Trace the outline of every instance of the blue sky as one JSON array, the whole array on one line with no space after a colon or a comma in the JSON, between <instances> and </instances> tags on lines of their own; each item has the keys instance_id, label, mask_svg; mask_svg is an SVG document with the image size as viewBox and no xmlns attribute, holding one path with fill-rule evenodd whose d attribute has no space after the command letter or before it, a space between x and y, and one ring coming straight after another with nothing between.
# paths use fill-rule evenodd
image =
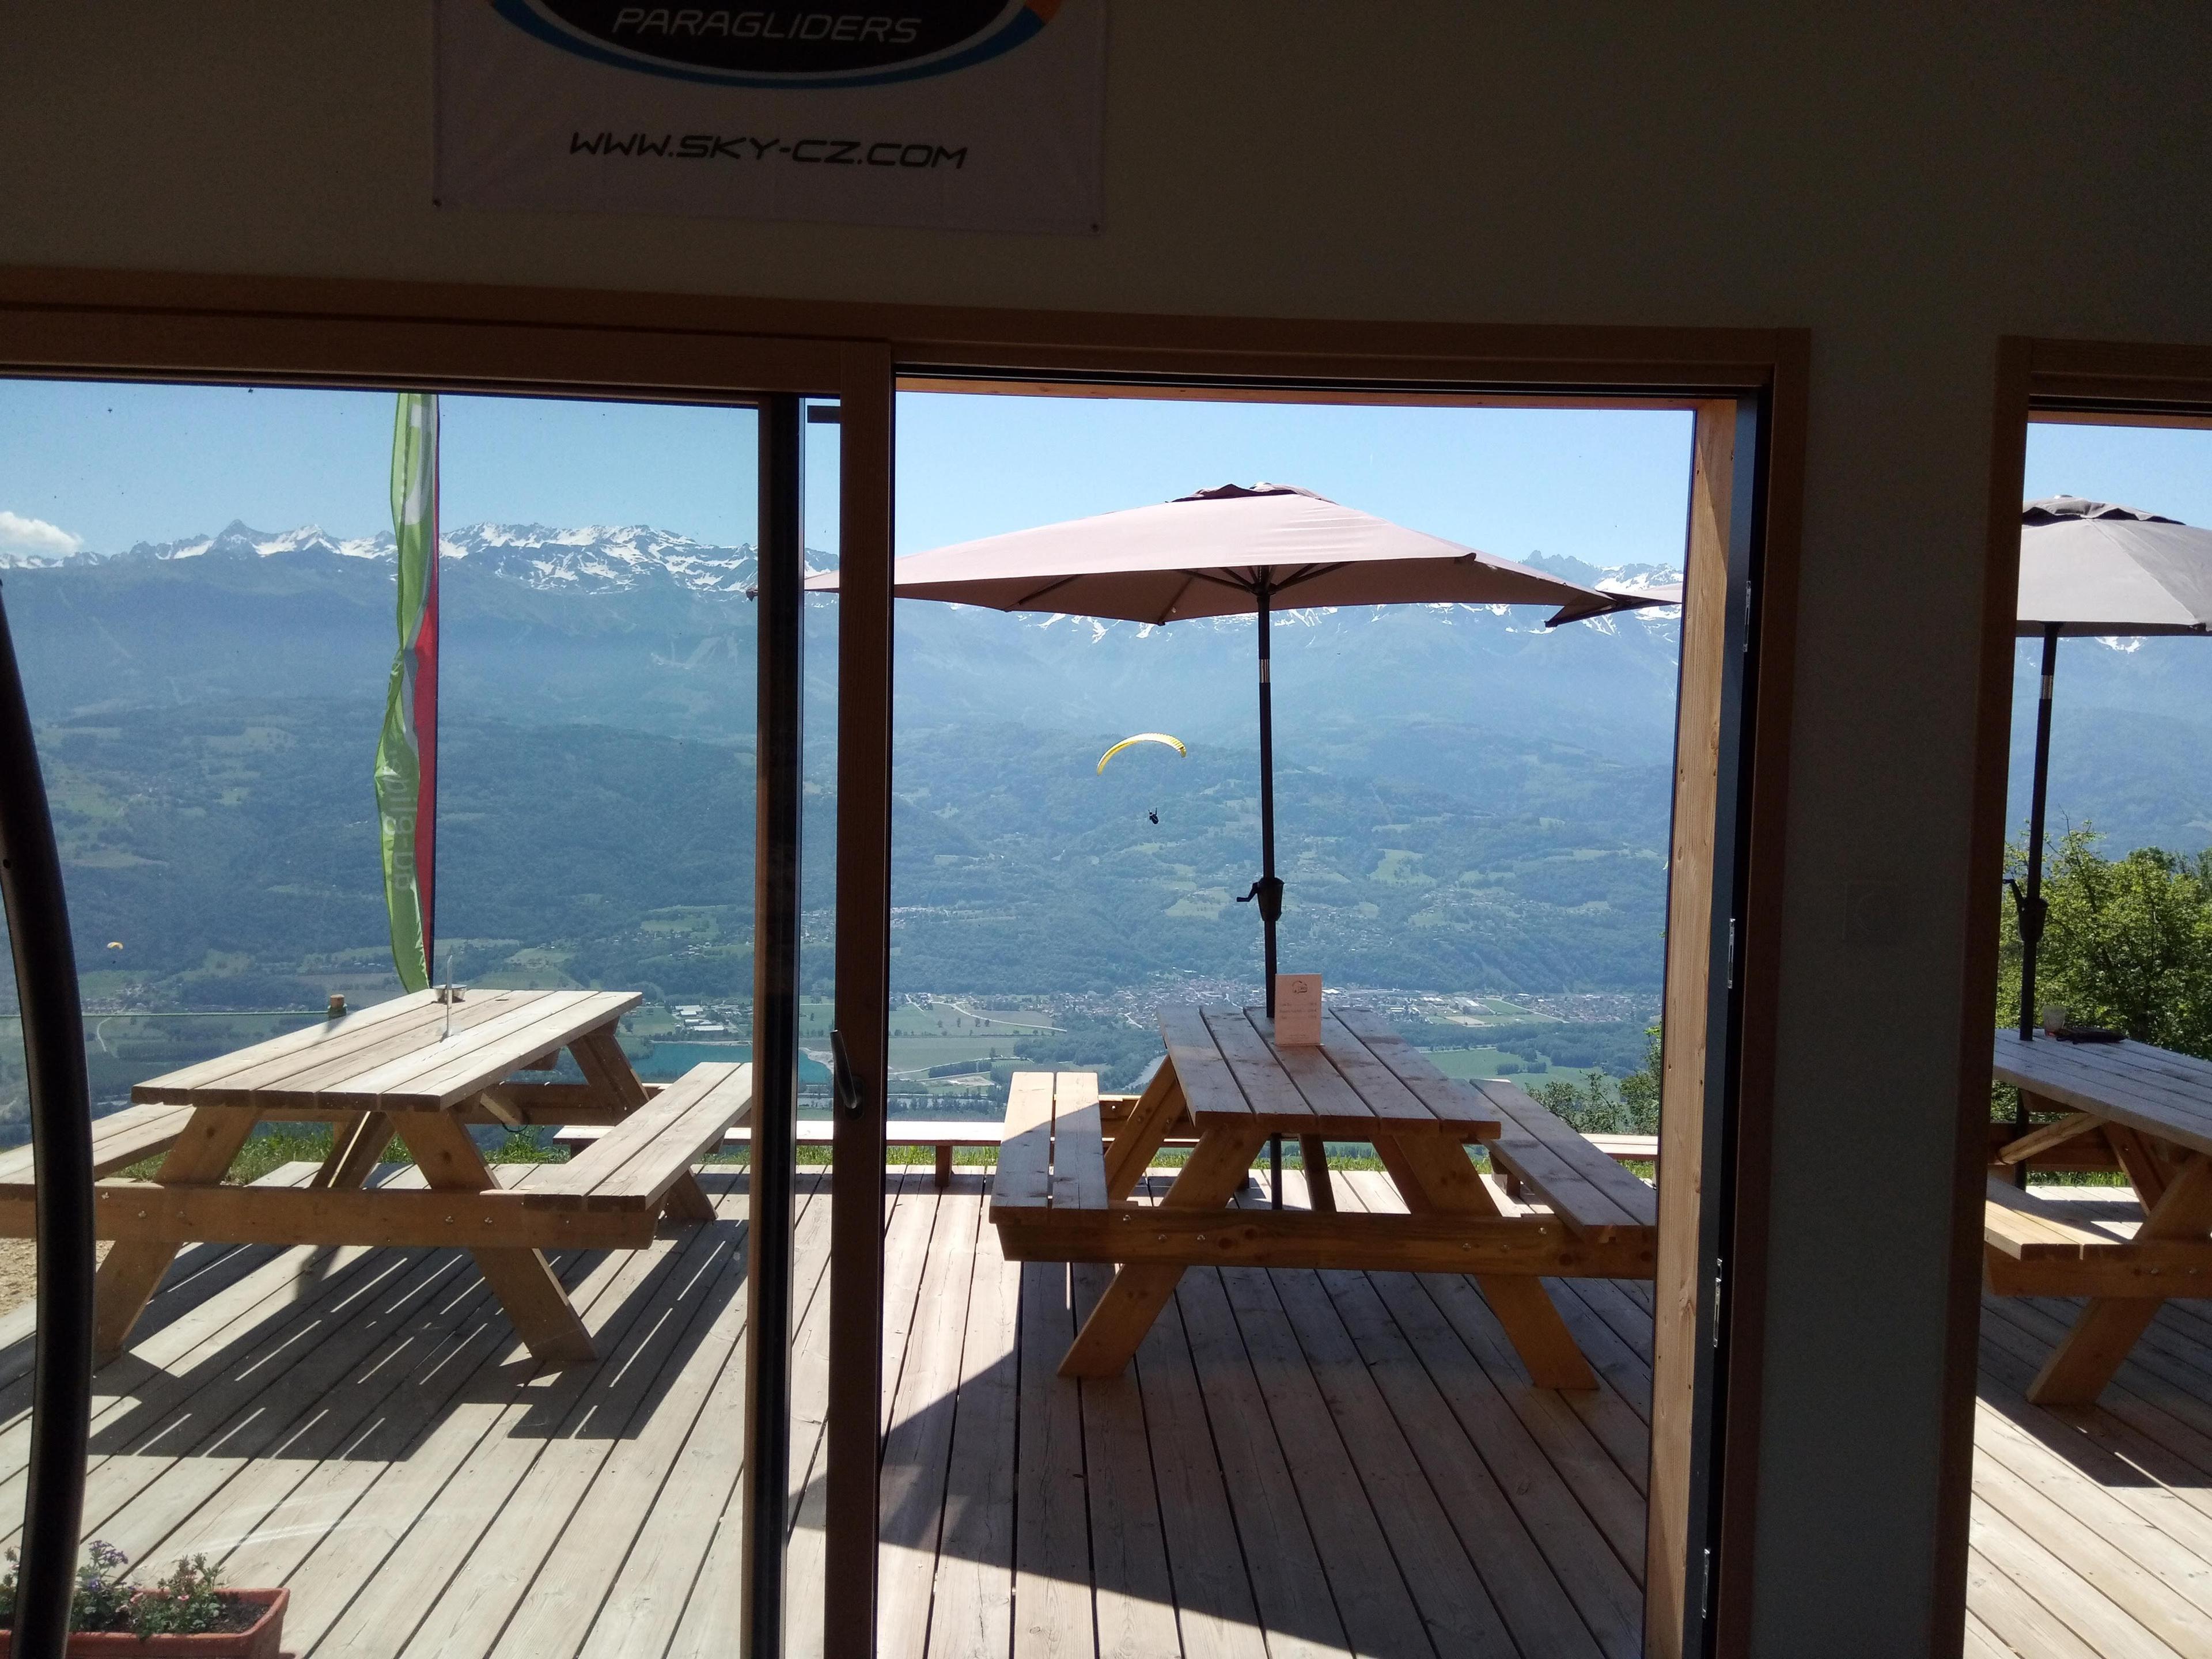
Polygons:
<instances>
[{"instance_id":1,"label":"blue sky","mask_svg":"<svg viewBox=\"0 0 2212 1659\"><path fill-rule=\"evenodd\" d=\"M1345 407L907 394L899 402L898 495L900 551L1161 500L1224 482L1285 481L1510 557L1564 552L1600 565L1677 560L1681 544L1689 417L1682 414ZM341 536L384 529L391 402L380 394L19 381L0 383L0 550L58 551L75 543L100 552L212 532L235 518L270 531L314 522ZM446 406L443 489L446 522L650 523L720 544L751 539L754 422L750 411L525 399L451 398ZM2027 494L2087 493L2212 526L2212 433L2038 425L2028 436ZM836 546L836 428L811 426L809 543Z\"/></svg>"},{"instance_id":2,"label":"blue sky","mask_svg":"<svg viewBox=\"0 0 2212 1659\"><path fill-rule=\"evenodd\" d=\"M1689 417L1679 415L1316 407L908 394L899 403L899 542L902 552L1066 517L1143 504L1227 481L1284 480L1512 557L1536 550L1572 553L1598 563L1674 560L1680 549ZM235 519L272 532L313 521L341 536L384 529L391 401L365 393L16 382L0 384L0 544L78 543L100 553L209 532ZM754 421L749 411L452 397L444 406L443 514L448 526L489 519L557 525L645 522L723 544L751 538ZM809 543L834 548L836 431L811 426Z\"/></svg>"}]
</instances>

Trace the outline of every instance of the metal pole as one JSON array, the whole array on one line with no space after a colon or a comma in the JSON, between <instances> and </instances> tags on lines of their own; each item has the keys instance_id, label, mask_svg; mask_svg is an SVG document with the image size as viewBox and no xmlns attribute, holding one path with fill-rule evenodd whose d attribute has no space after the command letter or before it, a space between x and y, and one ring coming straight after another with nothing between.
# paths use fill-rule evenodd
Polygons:
<instances>
[{"instance_id":1,"label":"metal pole","mask_svg":"<svg viewBox=\"0 0 2212 1659\"><path fill-rule=\"evenodd\" d=\"M2045 625L2033 778L2026 890L2014 889L2021 948L2021 996L2018 1032L2022 1042L2033 1041L2037 1024L2038 957L2047 915L2047 905L2042 896L2049 760L2056 664L2062 624L2050 622ZM2014 1137L2027 1133L2030 1125L2027 1092L2015 1089ZM2015 1185L2026 1188L2029 1167L2024 1163L2014 1166Z\"/></svg>"},{"instance_id":2,"label":"metal pole","mask_svg":"<svg viewBox=\"0 0 2212 1659\"><path fill-rule=\"evenodd\" d=\"M748 1387L743 1516L743 1612L739 1652L749 1659L781 1659L785 1595L794 1164L798 1069L804 604L801 402L796 395L764 398L759 410L756 878L746 1368Z\"/></svg>"},{"instance_id":3,"label":"metal pole","mask_svg":"<svg viewBox=\"0 0 2212 1659\"><path fill-rule=\"evenodd\" d=\"M3 610L0 610L0 877L21 1015L36 1188L34 1228L38 1252L33 1405L23 1538L10 1651L24 1659L58 1659L64 1650L82 1516L92 1387L94 1265L90 1110L78 984L59 863L31 724Z\"/></svg>"},{"instance_id":4,"label":"metal pole","mask_svg":"<svg viewBox=\"0 0 2212 1659\"><path fill-rule=\"evenodd\" d=\"M1276 876L1271 672L1272 584L1264 575L1256 586L1261 812L1263 873L1255 890L1263 924L1263 992L1266 1012L1271 1022L1276 1012L1276 980L1279 963L1277 927L1282 907L1282 884ZM1282 1137L1278 1133L1269 1139L1271 1207L1279 1209L1282 1204Z\"/></svg>"},{"instance_id":5,"label":"metal pole","mask_svg":"<svg viewBox=\"0 0 2212 1659\"><path fill-rule=\"evenodd\" d=\"M2038 953L2048 910L2041 896L2054 681L2061 623L2045 624L2033 779L2026 890L2016 896L2022 956L2019 1034L2023 1041L2032 1041L2037 1022L2036 992Z\"/></svg>"}]
</instances>

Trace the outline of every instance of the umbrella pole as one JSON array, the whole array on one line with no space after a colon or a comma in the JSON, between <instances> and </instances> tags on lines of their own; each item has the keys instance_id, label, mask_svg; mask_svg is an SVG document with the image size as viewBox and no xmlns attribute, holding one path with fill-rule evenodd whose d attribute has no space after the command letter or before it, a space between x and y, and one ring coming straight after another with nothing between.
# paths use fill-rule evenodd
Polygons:
<instances>
[{"instance_id":1,"label":"umbrella pole","mask_svg":"<svg viewBox=\"0 0 2212 1659\"><path fill-rule=\"evenodd\" d=\"M1261 849L1263 873L1256 896L1263 921L1264 1000L1268 1018L1275 1014L1275 980L1278 970L1277 926L1281 908L1281 885L1276 878L1271 670L1271 588L1264 580L1257 588L1258 689Z\"/></svg>"},{"instance_id":2,"label":"umbrella pole","mask_svg":"<svg viewBox=\"0 0 2212 1659\"><path fill-rule=\"evenodd\" d=\"M1255 890L1263 924L1263 986L1265 1010L1271 1022L1276 1012L1276 978L1278 971L1277 926L1281 908L1282 884L1276 878L1271 679L1271 585L1264 576L1256 586L1257 613L1258 690L1262 877ZM1280 1209L1282 1202L1282 1137L1270 1136L1271 1207Z\"/></svg>"},{"instance_id":3,"label":"umbrella pole","mask_svg":"<svg viewBox=\"0 0 2212 1659\"><path fill-rule=\"evenodd\" d=\"M2038 957L2048 909L2042 893L2050 749L2055 674L2061 623L2051 623L2045 627L2033 777L2026 891L2015 886L2014 894L2022 954L2018 1035L2022 1041L2033 1041L2037 1021ZM2027 1092L2015 1090L2014 1137L2028 1132L2029 1118ZM2015 1172L2019 1185L2026 1186L2027 1167L2023 1163Z\"/></svg>"}]
</instances>

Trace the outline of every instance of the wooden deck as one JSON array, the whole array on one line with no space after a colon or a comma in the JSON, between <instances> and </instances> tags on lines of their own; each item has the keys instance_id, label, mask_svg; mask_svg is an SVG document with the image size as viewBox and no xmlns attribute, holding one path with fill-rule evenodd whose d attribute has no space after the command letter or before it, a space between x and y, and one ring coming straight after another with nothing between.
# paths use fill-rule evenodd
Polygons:
<instances>
[{"instance_id":1,"label":"wooden deck","mask_svg":"<svg viewBox=\"0 0 2212 1659\"><path fill-rule=\"evenodd\" d=\"M1638 1650L1650 1317L1648 1285L1578 1280L1553 1289L1604 1387L1582 1399L1531 1389L1477 1291L1464 1279L1344 1273L1194 1270L1124 1379L1073 1384L1053 1370L1106 1271L1005 1264L972 1172L940 1194L922 1169L899 1180L889 1217L882 1652L887 1656L1631 1655ZM100 1376L87 1530L155 1565L196 1550L222 1556L233 1583L293 1587L286 1647L302 1655L702 1655L727 1651L737 1613L735 1489L742 1449L743 1176L710 1171L703 1179L725 1221L665 1234L652 1251L575 1254L557 1265L605 1357L598 1366L552 1373L531 1364L483 1283L453 1252L191 1248L178 1261L129 1354ZM2070 1310L2014 1299L1985 1315L1969 1652L2057 1659L2212 1655L2212 1307L2171 1304L2099 1409L2047 1412L2020 1392ZM795 1397L794 1653L817 1648L821 1412L825 1389L827 1202L807 1170L803 1194ZM27 1393L18 1342L0 1399L0 1476L20 1513ZM1340 1179L1340 1202L1387 1203L1381 1177Z\"/></svg>"}]
</instances>

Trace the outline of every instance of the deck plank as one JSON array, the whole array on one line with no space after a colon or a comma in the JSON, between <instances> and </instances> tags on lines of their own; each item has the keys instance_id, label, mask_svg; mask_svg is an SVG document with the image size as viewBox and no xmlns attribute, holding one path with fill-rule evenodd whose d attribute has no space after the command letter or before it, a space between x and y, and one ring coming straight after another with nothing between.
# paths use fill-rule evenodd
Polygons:
<instances>
[{"instance_id":1,"label":"deck plank","mask_svg":"<svg viewBox=\"0 0 2212 1659\"><path fill-rule=\"evenodd\" d=\"M2090 1645L2101 1659L2181 1659L2175 1650L2101 1594L2062 1559L1985 1503L1974 1504L1970 1519L1971 1547L2057 1623Z\"/></svg>"},{"instance_id":2,"label":"deck plank","mask_svg":"<svg viewBox=\"0 0 2212 1659\"><path fill-rule=\"evenodd\" d=\"M826 1559L826 1419L829 1394L830 1316L833 1301L826 1279L794 1346L793 1392L794 1432L793 1480L800 1497L793 1507L786 1583L810 1587L787 1603L787 1645L788 1652L811 1659L822 1653L826 1613L822 1585ZM888 1170L884 1188L885 1237L902 1194L912 1193L916 1203L935 1201L920 1170L909 1167ZM726 1650L715 1640L732 1626L735 1612L720 1620L687 1619L687 1628L704 1646L684 1650L700 1657ZM883 1362L888 1377L904 1358L886 1346ZM804 1455L809 1465L802 1486L797 1466ZM732 1510L727 1525L740 1526L741 1515ZM729 1553L726 1560L734 1568L738 1557Z\"/></svg>"},{"instance_id":3,"label":"deck plank","mask_svg":"<svg viewBox=\"0 0 2212 1659\"><path fill-rule=\"evenodd\" d=\"M2160 1479L2185 1501L2212 1515L2212 1493L2205 1492L2206 1475L2212 1473L2212 1440L2118 1382L2106 1389L2095 1408L2069 1408L2066 1418L2074 1425L2111 1443L2126 1447L2127 1460L2139 1469L2160 1468ZM1997 1306L1985 1301L1982 1332L1982 1361L1984 1370L2024 1396L2027 1378L2032 1378L2063 1330L2054 1329L2038 1334L2014 1322L2017 1310L2007 1297Z\"/></svg>"},{"instance_id":4,"label":"deck plank","mask_svg":"<svg viewBox=\"0 0 2212 1659\"><path fill-rule=\"evenodd\" d=\"M1364 1273L1325 1272L1317 1276L1345 1330L1509 1630L1518 1652L1533 1659L1584 1659L1601 1652L1613 1659L1633 1659L1642 1647L1642 1595L1571 1497L1565 1504L1514 1504L1485 1459L1495 1453L1467 1433L1440 1387L1474 1369L1462 1352L1462 1370L1437 1373L1416 1352ZM1585 1576L1571 1592L1547 1555L1565 1555ZM1549 1496L1559 1495L1555 1480L1545 1480ZM1518 1422L1501 1413L1516 1434ZM1550 1549L1536 1541L1540 1528Z\"/></svg>"},{"instance_id":5,"label":"deck plank","mask_svg":"<svg viewBox=\"0 0 2212 1659\"><path fill-rule=\"evenodd\" d=\"M388 1463L288 1577L295 1592L286 1637L304 1653L327 1640L331 1651L398 1652L437 1595L470 1564L538 1450L587 1400L602 1366L578 1366L551 1372L534 1364L503 1316L483 1320L477 1329L491 1336L471 1354L477 1364L422 1441ZM686 1245L700 1243L710 1230L693 1229L687 1238L659 1241L652 1249L606 1253L572 1296L612 1369L632 1350L631 1334L652 1310L653 1293L675 1273Z\"/></svg>"},{"instance_id":6,"label":"deck plank","mask_svg":"<svg viewBox=\"0 0 2212 1659\"><path fill-rule=\"evenodd\" d=\"M988 1177L964 1172L940 1195L921 1170L889 1176L885 1408L895 1441L892 1482L924 1547L886 1559L886 1650L940 1659L1170 1654L1199 1659L1348 1659L1349 1655L1632 1653L1651 1339L1647 1287L1590 1280L1560 1285L1558 1300L1605 1385L1573 1399L1529 1387L1476 1287L1463 1276L1193 1269L1122 1379L1073 1384L1054 1372L1105 1271L1005 1263L985 1217ZM454 1253L194 1248L157 1293L131 1354L101 1373L87 1528L161 1565L185 1551L221 1554L234 1582L290 1583L294 1650L392 1659L400 1652L698 1658L727 1650L735 1622L743 1418L742 1174L706 1172L725 1226L670 1231L650 1249L555 1258L610 1358L580 1375L532 1366L482 1282ZM1984 1659L2212 1659L2212 1304L2171 1303L2096 1407L2034 1407L2023 1391L2075 1311L2063 1299L1990 1298L1983 1321L1966 1653ZM795 1316L791 1652L819 1652L819 1520L828 1297L826 1187L813 1170L802 1181ZM19 1510L27 1388L0 1383L0 1489ZM1345 1207L1395 1207L1386 1178L1346 1170L1336 1185Z\"/></svg>"},{"instance_id":7,"label":"deck plank","mask_svg":"<svg viewBox=\"0 0 2212 1659\"><path fill-rule=\"evenodd\" d=\"M745 1375L742 1342L733 1347L714 1377L667 1478L625 1550L583 1636L580 1652L589 1659L634 1655L659 1656L668 1650L708 1559L736 1544L734 1510L744 1454ZM800 1249L794 1300L802 1310L810 1308L810 1296L826 1263L827 1203L823 1200L819 1172L803 1172L796 1191L800 1206L796 1224ZM702 1184L722 1219L743 1226L749 1207L744 1177L725 1170L702 1171Z\"/></svg>"},{"instance_id":8,"label":"deck plank","mask_svg":"<svg viewBox=\"0 0 2212 1659\"><path fill-rule=\"evenodd\" d=\"M1018 1397L1019 1267L1003 1258L995 1229L985 1224L977 1236L966 1318L967 1335L962 1353L945 1510L930 1624L927 1659L1008 1659L1012 1637L1014 1470L1006 1449L1013 1440ZM961 1176L955 1187L975 1178Z\"/></svg>"},{"instance_id":9,"label":"deck plank","mask_svg":"<svg viewBox=\"0 0 2212 1659\"><path fill-rule=\"evenodd\" d=\"M1590 1599L1583 1613L1603 1644L1633 1653L1641 1644L1641 1599L1645 1503L1643 1494L1558 1392L1529 1384L1508 1339L1471 1281L1463 1276L1373 1273L1366 1276L1397 1327L1428 1369L1448 1406L1506 1491L1519 1493L1525 1516L1571 1596ZM1607 1556L1588 1560L1586 1518L1602 1541ZM1454 1299L1461 1316L1456 1324L1443 1313L1438 1297ZM1617 1610L1628 1609L1625 1637Z\"/></svg>"},{"instance_id":10,"label":"deck plank","mask_svg":"<svg viewBox=\"0 0 2212 1659\"><path fill-rule=\"evenodd\" d=\"M1273 1273L1273 1285L1386 1535L1416 1607L1440 1656L1513 1655L1517 1650L1504 1615L1473 1563L1421 1464L1419 1454L1390 1411L1382 1388L1344 1325L1319 1273L1297 1270ZM1571 1645L1574 1636L1588 1637L1580 1628L1547 1632Z\"/></svg>"},{"instance_id":11,"label":"deck plank","mask_svg":"<svg viewBox=\"0 0 2212 1659\"><path fill-rule=\"evenodd\" d=\"M703 1555L687 1600L663 1614L657 1604L660 1588L649 1583L632 1587L631 1595L656 1596L655 1628L672 1620L676 1628L665 1650L671 1659L706 1659L727 1652L742 1616L743 1471L746 1379L743 1365L733 1366L713 1403L723 1441L708 1482L726 1480L711 1532L696 1540ZM793 1513L786 1583L818 1586L821 1560L819 1449L810 1461L804 1448L807 1425L819 1423L827 1387L826 1328L829 1298L826 1280L817 1276L815 1296L798 1318L791 1380L795 1441L792 1456L792 1487L801 1494ZM787 1646L794 1656L819 1654L823 1619L822 1595L811 1589L786 1597ZM659 1654L659 1648L626 1642L622 1626L611 1624L599 1651L609 1655ZM901 1183L896 1171L886 1179L886 1218L896 1207ZM818 1224L830 1225L830 1210L823 1204ZM741 1185L730 1201L746 1206ZM817 1275L826 1274L826 1259L817 1266ZM826 1177L816 1195L827 1198Z\"/></svg>"},{"instance_id":12,"label":"deck plank","mask_svg":"<svg viewBox=\"0 0 2212 1659\"><path fill-rule=\"evenodd\" d=\"M2066 1564L2088 1586L2185 1659L2212 1659L2212 1622L2206 1621L2201 1582L2197 1601L2188 1595L2191 1577L2201 1577L2207 1565L2172 1540L2139 1521L2089 1483L2077 1480L2056 1481L2057 1494L2014 1469L1992 1449L1978 1452L1972 1487L1979 1506L2001 1515Z\"/></svg>"},{"instance_id":13,"label":"deck plank","mask_svg":"<svg viewBox=\"0 0 2212 1659\"><path fill-rule=\"evenodd\" d=\"M481 1300L451 1295L465 1262L398 1260L350 1296L325 1297L312 1317L293 1323L287 1345L296 1355L254 1349L240 1357L217 1356L221 1376L150 1431L134 1435L130 1451L103 1459L88 1486L85 1528L140 1559L169 1559L206 1546L168 1542L181 1529L217 1544L242 1534L252 1516L282 1499L264 1490L265 1477L338 1449L379 1407L390 1385L373 1363L388 1339L438 1341L459 1320L483 1316Z\"/></svg>"},{"instance_id":14,"label":"deck plank","mask_svg":"<svg viewBox=\"0 0 2212 1659\"><path fill-rule=\"evenodd\" d=\"M728 1224L690 1229L656 1316L635 1322L623 1346L610 1352L606 1368L527 1462L488 1528L478 1553L432 1606L402 1653L431 1656L483 1654L499 1650L540 1655L573 1653L597 1609L611 1567L604 1561L580 1565L568 1575L548 1571L549 1564L577 1525L588 1529L603 1556L611 1539L626 1539L621 1491L602 1489L611 1458L618 1449L627 1466L640 1469L669 1455L697 1407L695 1389L683 1385L694 1362L702 1384L712 1376L743 1326L744 1304L732 1264L744 1249L742 1229ZM482 1485L495 1491L500 1476L487 1471Z\"/></svg>"},{"instance_id":15,"label":"deck plank","mask_svg":"<svg viewBox=\"0 0 2212 1659\"><path fill-rule=\"evenodd\" d=\"M728 1497L718 1477L726 1466L733 1482L743 1462L742 1420L716 1419L710 1410L717 1396L742 1395L747 1307L743 1276L747 1246L743 1200L716 1206L723 1237L714 1252L698 1259L678 1294L697 1302L689 1329L678 1337L670 1358L622 1425L603 1422L587 1431L602 1449L596 1469L577 1456L589 1483L571 1504L541 1463L516 1501L551 1511L567 1508L556 1541L545 1554L489 1651L523 1659L569 1659L596 1631L620 1626L621 1616L605 1617L612 1589L635 1550L668 1535L660 1510L696 1517L709 1497ZM803 1171L798 1184L794 1233L802 1261L823 1255L829 1204L819 1194L819 1177ZM651 1620L627 1628L623 1646L630 1652L658 1650ZM674 1589L690 1587L680 1560L663 1560L653 1577ZM736 1428L734 1453L714 1442ZM518 1557L525 1552L501 1536L501 1553ZM712 1515L700 1530L712 1534Z\"/></svg>"},{"instance_id":16,"label":"deck plank","mask_svg":"<svg viewBox=\"0 0 2212 1659\"><path fill-rule=\"evenodd\" d=\"M1093 1601L1099 1659L1148 1659L1154 1655L1181 1651L1163 1520L1153 1480L1152 1458L1139 1382L1133 1365L1113 1377L1060 1381L1080 1392L1091 1541ZM1097 1264L1077 1264L1072 1274L1077 1314L1085 1320L1112 1279L1112 1269Z\"/></svg>"},{"instance_id":17,"label":"deck plank","mask_svg":"<svg viewBox=\"0 0 2212 1659\"><path fill-rule=\"evenodd\" d=\"M1340 1617L1354 1652L1391 1659L1436 1651L1369 1492L1276 1291L1277 1273L1237 1267L1218 1272L1278 1435L1285 1448L1296 1449L1286 1460ZM1244 1200L1264 1205L1267 1200L1248 1192Z\"/></svg>"},{"instance_id":18,"label":"deck plank","mask_svg":"<svg viewBox=\"0 0 2212 1659\"><path fill-rule=\"evenodd\" d=\"M2038 1366L1994 1352L1984 1344L1982 1401L1991 1408L1978 1425L1978 1433L2024 1435L2055 1461L2059 1486L2079 1480L2093 1483L2206 1561L2212 1564L2212 1492L2206 1490L2203 1472L2105 1409L2067 1411L2063 1418L2026 1402L2024 1391Z\"/></svg>"},{"instance_id":19,"label":"deck plank","mask_svg":"<svg viewBox=\"0 0 2212 1659\"><path fill-rule=\"evenodd\" d=\"M1056 1375L1056 1367L1077 1331L1069 1269L1064 1263L1020 1263L1017 1431L1015 1457L1016 1516L1013 1651L1017 1659L1074 1659L1096 1653L1090 1574L1090 1536L1079 1388Z\"/></svg>"},{"instance_id":20,"label":"deck plank","mask_svg":"<svg viewBox=\"0 0 2212 1659\"><path fill-rule=\"evenodd\" d=\"M1968 1596L1969 1607L2007 1650L2022 1659L2101 1659L2098 1650L2061 1623L1978 1549L1969 1549Z\"/></svg>"},{"instance_id":21,"label":"deck plank","mask_svg":"<svg viewBox=\"0 0 2212 1659\"><path fill-rule=\"evenodd\" d=\"M84 1511L89 1536L177 1459L198 1448L210 1428L240 1411L255 1411L264 1389L356 1318L374 1318L384 1296L405 1293L419 1257L351 1249L319 1253L285 1250L173 1322L97 1373ZM27 1443L27 1417L0 1437L0 1455L9 1472L0 1486L0 1513L20 1516L24 1474L18 1443ZM303 1280L303 1267L327 1268Z\"/></svg>"},{"instance_id":22,"label":"deck plank","mask_svg":"<svg viewBox=\"0 0 2212 1659\"><path fill-rule=\"evenodd\" d=\"M1300 1497L1290 1473L1290 1458L1275 1426L1218 1271L1204 1267L1188 1273L1178 1288L1177 1301L1192 1358L1203 1377L1203 1395L1261 1623L1266 1630L1272 1659L1336 1659L1351 1652Z\"/></svg>"},{"instance_id":23,"label":"deck plank","mask_svg":"<svg viewBox=\"0 0 2212 1659\"><path fill-rule=\"evenodd\" d=\"M2069 1513L2103 1517L2100 1526L2202 1609L2212 1613L2212 1516L2160 1477L2179 1479L2202 1500L2201 1475L2123 1426L2099 1425L2102 1413L2069 1413L2074 1422L2026 1401L2024 1376L2008 1388L1985 1355L1976 1430L1978 1450L2043 1490Z\"/></svg>"},{"instance_id":24,"label":"deck plank","mask_svg":"<svg viewBox=\"0 0 2212 1659\"><path fill-rule=\"evenodd\" d=\"M1267 1645L1259 1628L1247 1565L1186 1328L1172 1300L1138 1350L1133 1364L1151 1443L1151 1473L1158 1499L1182 1652L1189 1659L1267 1659Z\"/></svg>"},{"instance_id":25,"label":"deck plank","mask_svg":"<svg viewBox=\"0 0 2212 1659\"><path fill-rule=\"evenodd\" d=\"M956 1403L981 1212L972 1203L941 1200L937 1204L913 1331L908 1340L890 1427L883 1443L879 1482L878 1617L878 1659L918 1659L926 1653L938 1549L946 1498Z\"/></svg>"}]
</instances>

